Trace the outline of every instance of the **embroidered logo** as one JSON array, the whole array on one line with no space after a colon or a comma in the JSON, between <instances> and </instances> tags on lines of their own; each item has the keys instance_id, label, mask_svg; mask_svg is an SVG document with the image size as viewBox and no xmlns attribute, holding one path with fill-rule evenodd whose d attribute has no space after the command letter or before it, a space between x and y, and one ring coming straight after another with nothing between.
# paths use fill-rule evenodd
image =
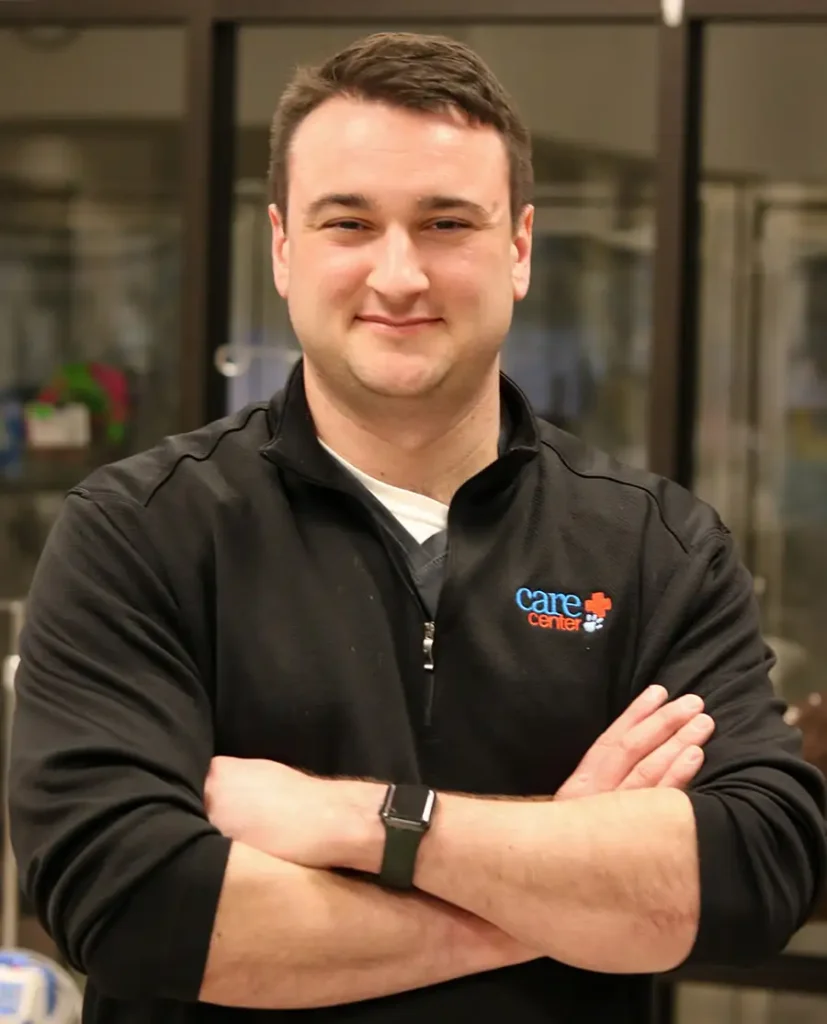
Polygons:
<instances>
[{"instance_id":1,"label":"embroidered logo","mask_svg":"<svg viewBox=\"0 0 827 1024\"><path fill-rule=\"evenodd\" d=\"M574 594L557 593L535 590L523 586L516 591L515 600L519 609L525 613L529 625L533 627L566 631L582 631L592 634L604 628L607 617L613 606L612 599L602 591L594 592L585 600Z\"/></svg>"}]
</instances>

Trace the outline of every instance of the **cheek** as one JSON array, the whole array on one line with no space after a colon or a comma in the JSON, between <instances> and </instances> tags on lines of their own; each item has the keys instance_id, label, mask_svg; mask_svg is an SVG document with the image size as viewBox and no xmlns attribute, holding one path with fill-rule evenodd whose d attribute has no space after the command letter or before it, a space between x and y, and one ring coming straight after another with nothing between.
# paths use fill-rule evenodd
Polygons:
<instances>
[{"instance_id":1,"label":"cheek","mask_svg":"<svg viewBox=\"0 0 827 1024\"><path fill-rule=\"evenodd\" d=\"M364 254L353 248L305 245L293 247L290 264L291 293L294 299L300 296L310 305L352 304L369 272L368 261Z\"/></svg>"},{"instance_id":2,"label":"cheek","mask_svg":"<svg viewBox=\"0 0 827 1024\"><path fill-rule=\"evenodd\" d=\"M447 249L443 251L438 250L424 253L421 259L422 268L429 279L432 291L437 291L449 301L474 295L481 290L481 282L484 275L484 254L468 249Z\"/></svg>"},{"instance_id":3,"label":"cheek","mask_svg":"<svg viewBox=\"0 0 827 1024\"><path fill-rule=\"evenodd\" d=\"M446 302L456 307L475 307L483 318L488 315L488 311L499 308L511 302L512 292L511 265L505 260L501 252L484 250L465 254L446 263L439 274L440 287Z\"/></svg>"}]
</instances>

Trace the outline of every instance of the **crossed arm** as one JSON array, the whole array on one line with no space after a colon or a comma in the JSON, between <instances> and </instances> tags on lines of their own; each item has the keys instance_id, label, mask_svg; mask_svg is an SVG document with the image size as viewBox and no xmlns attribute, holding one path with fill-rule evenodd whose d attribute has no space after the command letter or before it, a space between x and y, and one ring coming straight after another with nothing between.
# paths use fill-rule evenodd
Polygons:
<instances>
[{"instance_id":1,"label":"crossed arm","mask_svg":"<svg viewBox=\"0 0 827 1024\"><path fill-rule=\"evenodd\" d=\"M824 780L805 764L772 696L750 583L717 533L675 571L666 588L650 587L653 602L628 692L658 678L673 696L700 689L717 730L690 796L681 791L699 768L689 760L711 724L677 700L656 709L641 708L594 747L552 801L477 800L442 794L435 823L421 850L414 895L397 895L327 869L379 865L381 784L314 779L273 762L213 761L205 792L202 785L214 750L214 710L180 619L180 593L201 601L200 556L184 517L146 509L126 496L74 494L50 538L31 589L17 701L10 779L12 833L25 890L68 961L89 975L96 992L119 999L203 1000L235 1006L308 1007L390 994L549 954L562 961L616 972L656 970L678 962L693 942L693 962L750 963L781 948L805 917L825 873ZM188 566L171 587L165 566Z\"/></svg>"},{"instance_id":2,"label":"crossed arm","mask_svg":"<svg viewBox=\"0 0 827 1024\"><path fill-rule=\"evenodd\" d=\"M689 801L681 791L701 765L701 748L713 729L697 697L665 704L666 691L657 688L637 700L594 746L554 801L505 801L443 795L433 827L422 843L415 879L418 893L399 895L324 869L378 870L385 836L377 812L385 788L379 783L316 779L271 762L216 759L205 792L211 819L233 842L200 998L206 1002L257 1007L308 1007L386 995L545 956L593 970L636 973L669 969L687 956L696 932L699 897L694 821ZM285 931L285 942L273 941L274 921Z\"/></svg>"}]
</instances>

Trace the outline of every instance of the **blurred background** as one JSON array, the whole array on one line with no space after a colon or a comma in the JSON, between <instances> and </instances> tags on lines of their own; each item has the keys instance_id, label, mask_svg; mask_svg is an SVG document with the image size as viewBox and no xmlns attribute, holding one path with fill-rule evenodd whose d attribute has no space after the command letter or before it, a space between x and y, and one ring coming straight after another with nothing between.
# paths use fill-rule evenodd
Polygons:
<instances>
[{"instance_id":1,"label":"blurred background","mask_svg":"<svg viewBox=\"0 0 827 1024\"><path fill-rule=\"evenodd\" d=\"M827 0L445 0L429 3L398 0L4 0L0 5L0 597L7 621L0 655L15 651L15 631L35 563L65 491L94 467L267 396L282 384L299 351L283 305L271 285L265 187L269 119L294 66L319 60L366 32L392 28L443 32L472 44L510 89L533 133L537 187L536 236L531 296L519 306L505 350L505 366L542 415L627 461L672 476L715 505L733 532L754 578L767 633L779 657L774 682L804 731L807 756L827 769L827 553ZM813 1024L827 1020L827 912L804 927L785 955L762 970L669 978L658 996L660 1024ZM29 944L48 951L48 940L27 921Z\"/></svg>"}]
</instances>

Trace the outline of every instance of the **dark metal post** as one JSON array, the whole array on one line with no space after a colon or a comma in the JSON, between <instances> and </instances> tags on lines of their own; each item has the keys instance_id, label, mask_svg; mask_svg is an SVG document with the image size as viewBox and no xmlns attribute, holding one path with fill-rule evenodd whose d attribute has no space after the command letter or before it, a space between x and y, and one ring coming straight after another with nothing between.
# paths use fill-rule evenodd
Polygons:
<instances>
[{"instance_id":1,"label":"dark metal post","mask_svg":"<svg viewBox=\"0 0 827 1024\"><path fill-rule=\"evenodd\" d=\"M700 153L701 89L701 25L695 21L661 29L658 105L657 234L654 299L653 347L649 415L649 468L688 486L692 481L693 443L697 365L697 263L700 226L698 188Z\"/></svg>"},{"instance_id":2,"label":"dark metal post","mask_svg":"<svg viewBox=\"0 0 827 1024\"><path fill-rule=\"evenodd\" d=\"M183 180L185 191L184 213L185 227L180 383L181 430L192 429L224 413L224 378L214 369L213 354L227 339L230 313L231 237L234 179L236 67L236 24L213 20L207 3L190 20L187 74L187 114Z\"/></svg>"}]
</instances>

